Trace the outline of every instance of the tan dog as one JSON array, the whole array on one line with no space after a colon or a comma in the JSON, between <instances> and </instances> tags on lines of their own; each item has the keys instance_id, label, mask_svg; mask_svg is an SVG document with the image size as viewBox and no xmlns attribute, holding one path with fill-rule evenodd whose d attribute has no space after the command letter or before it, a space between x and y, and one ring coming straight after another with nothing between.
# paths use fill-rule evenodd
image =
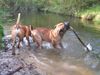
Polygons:
<instances>
[{"instance_id":1,"label":"tan dog","mask_svg":"<svg viewBox=\"0 0 100 75\"><path fill-rule=\"evenodd\" d=\"M28 46L30 47L29 39L29 35L30 37L31 35L30 27L28 26L23 25L19 24L20 14L19 12L18 17L16 24L12 27L11 35L12 35L13 46L12 44L13 48L12 54L15 55L15 48L14 47L16 43L16 38L18 37L19 38L18 47L19 49L20 47L20 42L24 40L23 39L25 36L28 42Z\"/></svg>"},{"instance_id":2,"label":"tan dog","mask_svg":"<svg viewBox=\"0 0 100 75\"><path fill-rule=\"evenodd\" d=\"M53 47L56 48L60 48L58 49L63 48L62 43L61 45L61 40L66 31L69 29L69 22L63 22L65 23L60 23L56 25L55 29L42 28L38 28L31 30L31 32L33 39L37 44L37 48L40 48L41 50L42 46L42 41L46 41L52 43Z\"/></svg>"}]
</instances>

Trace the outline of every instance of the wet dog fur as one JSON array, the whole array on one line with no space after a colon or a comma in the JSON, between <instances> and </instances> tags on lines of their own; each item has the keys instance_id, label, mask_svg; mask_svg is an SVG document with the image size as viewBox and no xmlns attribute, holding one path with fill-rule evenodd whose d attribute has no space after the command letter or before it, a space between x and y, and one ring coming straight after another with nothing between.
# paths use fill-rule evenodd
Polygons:
<instances>
[{"instance_id":1,"label":"wet dog fur","mask_svg":"<svg viewBox=\"0 0 100 75\"><path fill-rule=\"evenodd\" d=\"M12 44L13 48L12 55L15 55L15 47L14 49L16 42L16 38L18 37L19 38L18 45L17 47L20 48L20 42L23 42L23 39L25 36L28 42L28 47L30 47L29 36L31 36L30 26L22 25L19 23L19 18L21 17L18 17L18 19L15 25L12 26L11 36L13 44L13 46Z\"/></svg>"},{"instance_id":2,"label":"wet dog fur","mask_svg":"<svg viewBox=\"0 0 100 75\"><path fill-rule=\"evenodd\" d=\"M37 48L41 49L42 47L42 42L45 41L50 42L53 46L55 48L59 49L63 48L61 41L61 40L63 37L65 33L70 27L69 26L69 22L66 22L62 23L58 23L57 26L56 24L54 29L44 28L38 28L31 30L31 35L33 38L33 39L37 44Z\"/></svg>"}]
</instances>

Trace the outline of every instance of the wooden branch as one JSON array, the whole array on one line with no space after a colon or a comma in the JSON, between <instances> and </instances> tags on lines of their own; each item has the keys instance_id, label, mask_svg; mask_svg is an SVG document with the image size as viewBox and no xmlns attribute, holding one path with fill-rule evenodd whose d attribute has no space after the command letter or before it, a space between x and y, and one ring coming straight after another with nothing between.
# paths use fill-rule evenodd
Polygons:
<instances>
[{"instance_id":1,"label":"wooden branch","mask_svg":"<svg viewBox=\"0 0 100 75\"><path fill-rule=\"evenodd\" d=\"M89 49L85 44L80 38L76 32L73 28L73 27L70 26L70 29L73 31L77 38L80 42L87 50L89 53L90 51Z\"/></svg>"},{"instance_id":2,"label":"wooden branch","mask_svg":"<svg viewBox=\"0 0 100 75\"><path fill-rule=\"evenodd\" d=\"M5 75L12 75L17 72L24 67L21 66L16 69L12 71L11 71L7 74Z\"/></svg>"}]
</instances>

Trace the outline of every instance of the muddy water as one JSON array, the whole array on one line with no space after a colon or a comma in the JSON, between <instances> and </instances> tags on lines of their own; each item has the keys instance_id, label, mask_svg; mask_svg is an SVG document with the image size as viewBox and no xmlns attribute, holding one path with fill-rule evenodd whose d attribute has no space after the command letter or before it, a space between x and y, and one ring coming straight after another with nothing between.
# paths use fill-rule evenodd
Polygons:
<instances>
[{"instance_id":1,"label":"muddy water","mask_svg":"<svg viewBox=\"0 0 100 75\"><path fill-rule=\"evenodd\" d=\"M94 55L90 53L91 54L86 54L84 50L84 48L78 40L72 31L67 31L62 40L63 45L65 49L61 50L53 49L48 43L44 44L45 48L41 50L37 50L37 52L34 52L34 49L33 52L35 54L39 61L43 62L45 64L49 66L44 66L43 70L46 71L47 75L100 75L100 71L99 73L100 67L100 59L95 57ZM56 24L60 22L69 21L71 26L76 30L80 37L84 42L86 44L91 43L92 46L95 51L95 52L99 53L100 51L100 26L91 22L82 21L78 19L66 16L57 15L53 14L39 13L33 13L31 14L27 14L26 16L22 16L21 19L21 21L23 24L30 25L30 24L33 25L34 29L36 27L46 27L53 28L55 24ZM6 26L4 27L5 31L5 34L10 34L10 30L8 29L11 27Z\"/></svg>"}]
</instances>

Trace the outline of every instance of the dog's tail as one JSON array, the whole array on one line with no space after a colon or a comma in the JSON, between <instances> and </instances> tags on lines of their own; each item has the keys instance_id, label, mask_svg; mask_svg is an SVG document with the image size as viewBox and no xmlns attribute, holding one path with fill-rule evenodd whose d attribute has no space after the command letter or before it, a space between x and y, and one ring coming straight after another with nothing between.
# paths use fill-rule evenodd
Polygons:
<instances>
[{"instance_id":1,"label":"dog's tail","mask_svg":"<svg viewBox=\"0 0 100 75\"><path fill-rule=\"evenodd\" d=\"M16 23L17 27L19 25L20 17L21 13L18 13L18 17Z\"/></svg>"},{"instance_id":2,"label":"dog's tail","mask_svg":"<svg viewBox=\"0 0 100 75\"><path fill-rule=\"evenodd\" d=\"M30 32L32 29L33 31L33 26L31 25L29 25Z\"/></svg>"}]
</instances>

